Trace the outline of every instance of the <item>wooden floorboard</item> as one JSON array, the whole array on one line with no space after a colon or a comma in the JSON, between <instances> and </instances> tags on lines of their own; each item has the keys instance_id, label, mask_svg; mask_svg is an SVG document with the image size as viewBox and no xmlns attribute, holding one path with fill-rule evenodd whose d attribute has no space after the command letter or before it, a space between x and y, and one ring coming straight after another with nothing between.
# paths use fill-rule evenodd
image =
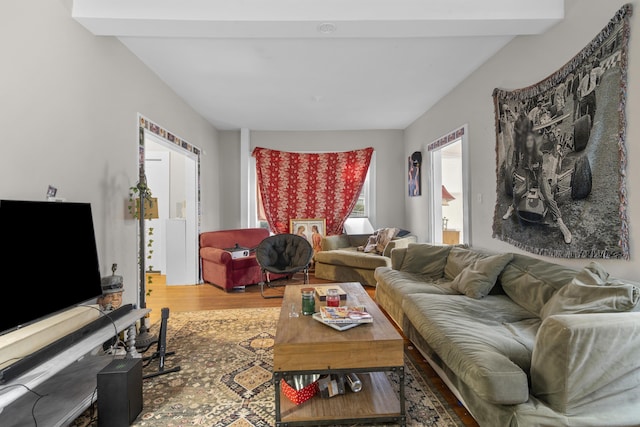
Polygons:
<instances>
[{"instance_id":1,"label":"wooden floorboard","mask_svg":"<svg viewBox=\"0 0 640 427\"><path fill-rule=\"evenodd\" d=\"M227 292L216 286L209 284L187 285L166 285L164 276L154 274L150 282L147 286L148 294L146 301L148 308L152 309L148 320L152 325L159 322L162 308L169 308L169 323L171 313L192 311L241 308L281 307L281 298L265 299L261 296L259 285L246 286L242 291ZM405 348L413 354L418 362L419 366L443 395L449 405L455 410L466 426L471 427L478 427L477 423L448 388L409 340L405 339ZM272 289L265 288L265 294L274 295L282 293L283 289L276 287ZM332 282L324 280L317 279L311 274L310 283L315 284ZM371 287L365 287L370 296L375 299L375 289ZM303 283L294 277L292 282ZM284 282L276 282L280 284Z\"/></svg>"}]
</instances>

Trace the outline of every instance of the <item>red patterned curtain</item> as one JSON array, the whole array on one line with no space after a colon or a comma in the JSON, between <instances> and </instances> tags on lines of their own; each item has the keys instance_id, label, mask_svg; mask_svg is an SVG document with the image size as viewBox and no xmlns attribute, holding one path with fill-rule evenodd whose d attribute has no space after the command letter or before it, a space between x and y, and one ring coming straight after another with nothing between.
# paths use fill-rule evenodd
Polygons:
<instances>
[{"instance_id":1,"label":"red patterned curtain","mask_svg":"<svg viewBox=\"0 0 640 427\"><path fill-rule=\"evenodd\" d=\"M253 152L256 162L258 184L267 220L272 231L276 233L289 233L289 219L304 218L326 218L326 235L341 234L343 225L356 203L365 180L374 148L368 148L344 152L318 153L302 153L286 152L257 147Z\"/></svg>"}]
</instances>

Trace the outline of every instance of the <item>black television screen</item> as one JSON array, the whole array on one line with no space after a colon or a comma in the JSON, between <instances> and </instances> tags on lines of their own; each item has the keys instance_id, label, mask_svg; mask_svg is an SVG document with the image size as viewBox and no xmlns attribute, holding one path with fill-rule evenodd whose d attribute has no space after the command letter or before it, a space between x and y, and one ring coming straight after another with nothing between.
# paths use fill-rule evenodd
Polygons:
<instances>
[{"instance_id":1,"label":"black television screen","mask_svg":"<svg viewBox=\"0 0 640 427\"><path fill-rule=\"evenodd\" d=\"M4 309L0 310L0 335L98 297L101 293L101 280L91 205L86 203L10 200L0 200L0 285L4 292Z\"/></svg>"}]
</instances>

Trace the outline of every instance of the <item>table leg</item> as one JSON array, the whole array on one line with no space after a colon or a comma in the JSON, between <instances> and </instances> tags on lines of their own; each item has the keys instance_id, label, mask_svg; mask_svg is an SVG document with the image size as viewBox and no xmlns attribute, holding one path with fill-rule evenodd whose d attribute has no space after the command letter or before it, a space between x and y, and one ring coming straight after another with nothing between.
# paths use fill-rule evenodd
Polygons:
<instances>
[{"instance_id":1,"label":"table leg","mask_svg":"<svg viewBox=\"0 0 640 427\"><path fill-rule=\"evenodd\" d=\"M137 351L135 343L136 331L136 324L134 323L128 327L127 331L126 348L127 351L126 358L142 358L142 355Z\"/></svg>"},{"instance_id":2,"label":"table leg","mask_svg":"<svg viewBox=\"0 0 640 427\"><path fill-rule=\"evenodd\" d=\"M274 372L273 376L274 380L274 384L275 406L275 415L276 427L280 427L281 423L281 417L280 394L280 383L283 376L278 372Z\"/></svg>"},{"instance_id":3,"label":"table leg","mask_svg":"<svg viewBox=\"0 0 640 427\"><path fill-rule=\"evenodd\" d=\"M405 398L405 377L404 366L400 367L398 372L399 378L399 392L401 420L401 426L404 427L406 426Z\"/></svg>"}]
</instances>

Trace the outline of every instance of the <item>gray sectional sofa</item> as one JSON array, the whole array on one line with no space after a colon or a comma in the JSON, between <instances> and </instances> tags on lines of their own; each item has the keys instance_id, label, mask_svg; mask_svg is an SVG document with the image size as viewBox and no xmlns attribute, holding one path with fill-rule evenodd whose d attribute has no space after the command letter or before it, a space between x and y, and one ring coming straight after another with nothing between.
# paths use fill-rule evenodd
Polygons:
<instances>
[{"instance_id":1,"label":"gray sectional sofa","mask_svg":"<svg viewBox=\"0 0 640 427\"><path fill-rule=\"evenodd\" d=\"M574 269L520 254L495 254L459 246L448 246L414 243L391 252L391 265L375 269L377 303L389 314L449 386L482 427L523 426L639 426L640 420L640 284L612 278L598 262L586 262L583 269Z\"/></svg>"}]
</instances>

